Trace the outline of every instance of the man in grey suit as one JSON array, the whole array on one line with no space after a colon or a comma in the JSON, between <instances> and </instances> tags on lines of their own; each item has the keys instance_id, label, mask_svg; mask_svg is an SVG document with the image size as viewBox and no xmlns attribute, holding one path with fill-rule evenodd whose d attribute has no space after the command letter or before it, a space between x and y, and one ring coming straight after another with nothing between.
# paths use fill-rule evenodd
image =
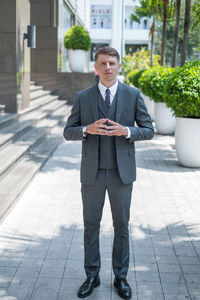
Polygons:
<instances>
[{"instance_id":1,"label":"man in grey suit","mask_svg":"<svg viewBox=\"0 0 200 300\"><path fill-rule=\"evenodd\" d=\"M154 132L150 117L138 90L120 83L117 79L117 74L121 66L119 62L120 58L118 53L114 48L108 47L103 47L95 54L95 68L99 75L100 80L98 84L89 88L79 92L64 130L64 136L66 140L82 140L81 181L82 185L81 189L83 206L84 234L84 266L87 277L79 289L77 297L84 298L92 294L94 288L100 285L99 273L100 269L99 232L106 191L108 192L112 215L114 230L114 238L112 256L113 271L115 276L114 285L117 289L119 296L124 299L131 299L132 295L131 288L126 279L129 263L129 232L128 227L130 210L132 187L136 177L135 151L134 142L140 140L147 140L153 138Z\"/></svg>"}]
</instances>

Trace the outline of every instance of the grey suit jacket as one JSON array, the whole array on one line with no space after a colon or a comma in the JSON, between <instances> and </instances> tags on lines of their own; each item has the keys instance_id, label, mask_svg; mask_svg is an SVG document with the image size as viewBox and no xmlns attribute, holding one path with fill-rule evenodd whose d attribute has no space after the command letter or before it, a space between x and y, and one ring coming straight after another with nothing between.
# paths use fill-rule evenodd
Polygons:
<instances>
[{"instance_id":1,"label":"grey suit jacket","mask_svg":"<svg viewBox=\"0 0 200 300\"><path fill-rule=\"evenodd\" d=\"M131 135L130 140L123 136L115 136L116 146L117 165L120 177L123 183L127 184L136 180L135 148L134 143L135 141L152 139L154 132L151 120L143 100L140 94L139 90L125 85L119 82L118 89L118 98L116 112L116 121L122 125L130 127ZM89 133L85 139L82 132L83 127L92 123L98 120L98 107L97 100L98 86L96 85L79 92L64 130L64 136L66 140L82 140L81 178L81 182L84 184L90 185L94 183L96 177L98 166L98 146L99 140L98 135L90 135ZM135 125L136 122L137 128Z\"/></svg>"}]
</instances>

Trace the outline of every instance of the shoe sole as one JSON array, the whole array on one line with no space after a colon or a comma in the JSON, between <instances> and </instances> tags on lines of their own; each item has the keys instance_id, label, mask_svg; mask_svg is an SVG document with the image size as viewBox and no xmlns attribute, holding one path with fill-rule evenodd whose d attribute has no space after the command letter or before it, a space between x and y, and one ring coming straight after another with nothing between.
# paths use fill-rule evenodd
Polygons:
<instances>
[{"instance_id":1,"label":"shoe sole","mask_svg":"<svg viewBox=\"0 0 200 300\"><path fill-rule=\"evenodd\" d=\"M100 287L100 281L99 281L96 283L95 284L92 290L88 293L83 296L82 295L78 295L79 298L85 298L89 296L93 293L94 288L98 287L99 285Z\"/></svg>"},{"instance_id":2,"label":"shoe sole","mask_svg":"<svg viewBox=\"0 0 200 300\"><path fill-rule=\"evenodd\" d=\"M124 299L128 300L132 298L132 292L130 296L126 297L120 294L117 284L114 282L114 286L115 286L118 292L118 295L123 299Z\"/></svg>"}]
</instances>

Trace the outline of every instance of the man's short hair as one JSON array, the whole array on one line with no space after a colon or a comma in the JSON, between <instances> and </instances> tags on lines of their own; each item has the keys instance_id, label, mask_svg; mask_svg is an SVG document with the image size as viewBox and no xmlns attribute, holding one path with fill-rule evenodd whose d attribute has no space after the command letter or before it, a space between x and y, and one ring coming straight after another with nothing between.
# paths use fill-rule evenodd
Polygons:
<instances>
[{"instance_id":1,"label":"man's short hair","mask_svg":"<svg viewBox=\"0 0 200 300\"><path fill-rule=\"evenodd\" d=\"M101 48L96 52L95 57L95 63L97 60L99 55L106 55L113 56L117 58L118 62L120 61L120 56L116 49L113 48L108 46L106 46Z\"/></svg>"}]
</instances>

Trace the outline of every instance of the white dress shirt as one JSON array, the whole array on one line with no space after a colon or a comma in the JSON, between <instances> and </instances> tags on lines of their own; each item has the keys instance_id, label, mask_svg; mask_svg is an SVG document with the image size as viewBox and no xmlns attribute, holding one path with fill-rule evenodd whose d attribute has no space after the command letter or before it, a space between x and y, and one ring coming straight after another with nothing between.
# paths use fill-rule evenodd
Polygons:
<instances>
[{"instance_id":1,"label":"white dress shirt","mask_svg":"<svg viewBox=\"0 0 200 300\"><path fill-rule=\"evenodd\" d=\"M118 79L110 88L109 86L110 94L110 106L112 103L114 98L117 91L118 85ZM98 87L100 92L104 101L105 101L106 93L106 89L109 87L104 86L99 80ZM128 135L126 137L127 139L130 138L131 134L129 127L126 127L128 131Z\"/></svg>"},{"instance_id":2,"label":"white dress shirt","mask_svg":"<svg viewBox=\"0 0 200 300\"><path fill-rule=\"evenodd\" d=\"M114 97L117 91L118 85L118 79L110 88L109 86L110 94L110 105L112 104ZM98 86L99 90L105 102L106 93L106 89L107 89L109 88L105 86L100 82L99 81Z\"/></svg>"}]
</instances>

